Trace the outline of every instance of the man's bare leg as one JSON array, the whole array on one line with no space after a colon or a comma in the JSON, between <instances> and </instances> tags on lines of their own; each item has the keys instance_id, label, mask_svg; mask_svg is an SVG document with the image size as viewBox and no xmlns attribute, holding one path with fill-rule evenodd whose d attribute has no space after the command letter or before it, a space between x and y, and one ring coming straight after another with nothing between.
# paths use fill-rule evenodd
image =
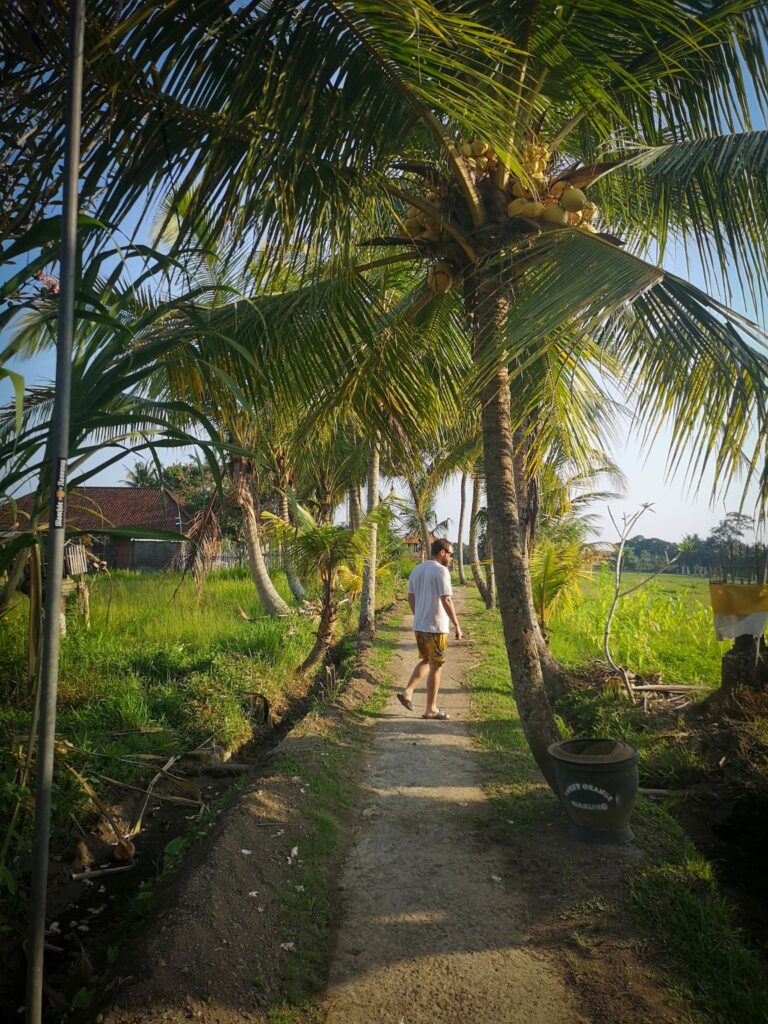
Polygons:
<instances>
[{"instance_id":1,"label":"man's bare leg","mask_svg":"<svg viewBox=\"0 0 768 1024\"><path fill-rule=\"evenodd\" d=\"M407 700L412 700L413 696L413 692L415 688L427 673L430 667L428 661L424 660L420 660L416 665L406 686L402 693L403 698Z\"/></svg>"},{"instance_id":2,"label":"man's bare leg","mask_svg":"<svg viewBox=\"0 0 768 1024\"><path fill-rule=\"evenodd\" d=\"M437 696L439 691L443 664L433 664L429 666L429 671L427 679L427 706L425 712L425 717L435 717L439 713L439 709L437 705Z\"/></svg>"}]
</instances>

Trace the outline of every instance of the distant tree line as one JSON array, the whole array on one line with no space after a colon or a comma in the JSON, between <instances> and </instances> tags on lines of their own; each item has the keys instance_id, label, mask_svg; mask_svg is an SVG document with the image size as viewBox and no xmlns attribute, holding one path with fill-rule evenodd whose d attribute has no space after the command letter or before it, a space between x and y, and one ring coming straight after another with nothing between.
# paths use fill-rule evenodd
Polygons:
<instances>
[{"instance_id":1,"label":"distant tree line","mask_svg":"<svg viewBox=\"0 0 768 1024\"><path fill-rule=\"evenodd\" d=\"M679 554L677 562L668 570L672 573L701 576L735 582L764 582L768 552L764 543L746 541L747 536L754 529L751 517L736 512L730 512L703 538L698 533L686 534L680 542L671 542L654 537L636 536L627 540L625 548L625 568L630 571L656 572Z\"/></svg>"}]
</instances>

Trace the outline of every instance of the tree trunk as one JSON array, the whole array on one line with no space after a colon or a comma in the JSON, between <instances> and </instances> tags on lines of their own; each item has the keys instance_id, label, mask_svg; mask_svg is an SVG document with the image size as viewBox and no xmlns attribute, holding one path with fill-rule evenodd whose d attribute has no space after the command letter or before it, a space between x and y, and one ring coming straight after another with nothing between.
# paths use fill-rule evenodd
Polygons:
<instances>
[{"instance_id":1,"label":"tree trunk","mask_svg":"<svg viewBox=\"0 0 768 1024\"><path fill-rule=\"evenodd\" d=\"M320 472L316 489L317 501L317 520L320 524L329 525L333 522L333 516L335 508L333 500L333 490L329 485L325 472Z\"/></svg>"},{"instance_id":2,"label":"tree trunk","mask_svg":"<svg viewBox=\"0 0 768 1024\"><path fill-rule=\"evenodd\" d=\"M305 590L294 569L289 554L283 553L283 566L290 589L294 597L298 602L302 602L305 597ZM285 523L290 523L289 504L287 495L282 490L280 493L280 507L281 517Z\"/></svg>"},{"instance_id":3,"label":"tree trunk","mask_svg":"<svg viewBox=\"0 0 768 1024\"><path fill-rule=\"evenodd\" d=\"M418 520L421 539L421 560L425 562L431 555L431 548L430 531L427 522L422 513L420 507L420 497L415 482L411 476L407 476L406 479L408 483Z\"/></svg>"},{"instance_id":4,"label":"tree trunk","mask_svg":"<svg viewBox=\"0 0 768 1024\"><path fill-rule=\"evenodd\" d=\"M480 482L478 476L474 474L473 479L472 497L469 528L469 543L470 569L479 593L483 600L487 605L487 588L480 569L477 536L477 516L480 500Z\"/></svg>"},{"instance_id":5,"label":"tree trunk","mask_svg":"<svg viewBox=\"0 0 768 1024\"><path fill-rule=\"evenodd\" d=\"M486 610L492 610L496 608L496 596L495 573L493 561L492 544L489 535L486 538L486 563L484 567L486 579Z\"/></svg>"},{"instance_id":6,"label":"tree trunk","mask_svg":"<svg viewBox=\"0 0 768 1024\"><path fill-rule=\"evenodd\" d=\"M553 656L541 628L535 609L530 573L526 573L526 584L536 645L542 672L544 687L548 698L551 702L560 698L571 684L572 679L569 673ZM530 552L530 544L533 533L534 522L530 518L533 512L527 499L518 503L520 527L520 536L527 564ZM527 494L529 486L520 450L520 443L516 435L514 439L513 463L516 494Z\"/></svg>"},{"instance_id":7,"label":"tree trunk","mask_svg":"<svg viewBox=\"0 0 768 1024\"><path fill-rule=\"evenodd\" d=\"M236 477L233 487L233 501L241 509L244 533L252 578L264 611L268 616L290 615L290 609L276 590L269 576L261 546L253 496L247 479Z\"/></svg>"},{"instance_id":8,"label":"tree trunk","mask_svg":"<svg viewBox=\"0 0 768 1024\"><path fill-rule=\"evenodd\" d=\"M25 566L29 557L29 549L23 549L16 557L8 571L7 579L0 589L0 616L4 615L10 604L21 583Z\"/></svg>"},{"instance_id":9,"label":"tree trunk","mask_svg":"<svg viewBox=\"0 0 768 1024\"><path fill-rule=\"evenodd\" d=\"M558 792L554 767L548 754L548 746L560 738L557 727L544 687L534 631L527 578L529 571L525 550L521 542L512 453L509 383L507 368L502 366L496 370L483 390L482 401L482 422L489 530L495 567L499 605L514 694L526 740L543 775L554 791ZM509 311L509 301L499 293L497 280L484 281L476 313L478 326L477 349L481 355L487 349L498 351L499 333L505 329Z\"/></svg>"},{"instance_id":10,"label":"tree trunk","mask_svg":"<svg viewBox=\"0 0 768 1024\"><path fill-rule=\"evenodd\" d=\"M350 527L353 531L358 529L363 518L361 502L360 489L357 484L353 484L349 490L349 513Z\"/></svg>"},{"instance_id":11,"label":"tree trunk","mask_svg":"<svg viewBox=\"0 0 768 1024\"><path fill-rule=\"evenodd\" d=\"M373 636L375 632L376 572L377 560L377 527L374 523L371 528L369 553L364 566L361 593L361 602L358 628L360 632ZM368 470L367 491L367 510L370 515L379 504L380 472L380 449L377 437L372 443Z\"/></svg>"},{"instance_id":12,"label":"tree trunk","mask_svg":"<svg viewBox=\"0 0 768 1024\"><path fill-rule=\"evenodd\" d=\"M315 642L311 651L297 671L302 674L309 672L320 664L333 641L338 613L338 604L332 600L332 594L330 584L326 582L323 587L323 598L321 614Z\"/></svg>"},{"instance_id":13,"label":"tree trunk","mask_svg":"<svg viewBox=\"0 0 768 1024\"><path fill-rule=\"evenodd\" d=\"M460 498L460 511L458 529L458 551L457 564L459 584L463 586L467 582L464 569L463 548L463 542L464 524L466 505L466 479L467 475L464 470L461 475Z\"/></svg>"},{"instance_id":14,"label":"tree trunk","mask_svg":"<svg viewBox=\"0 0 768 1024\"><path fill-rule=\"evenodd\" d=\"M0 616L4 615L8 608L23 579L24 571L31 548L26 548L19 553L9 569L5 583L0 586ZM24 532L36 532L42 513L34 510L24 528ZM39 492L35 503L39 506Z\"/></svg>"}]
</instances>

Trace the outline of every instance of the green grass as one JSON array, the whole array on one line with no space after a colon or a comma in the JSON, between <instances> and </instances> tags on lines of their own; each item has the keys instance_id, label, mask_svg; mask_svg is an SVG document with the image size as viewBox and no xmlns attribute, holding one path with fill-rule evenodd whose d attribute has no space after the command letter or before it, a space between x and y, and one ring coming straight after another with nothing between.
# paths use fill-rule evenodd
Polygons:
<instances>
[{"instance_id":1,"label":"green grass","mask_svg":"<svg viewBox=\"0 0 768 1024\"><path fill-rule=\"evenodd\" d=\"M632 821L637 843L646 853L641 866L627 876L626 910L664 949L675 973L671 980L681 997L691 1001L711 1024L763 1024L768 1018L768 973L762 960L746 945L734 922L733 909L718 891L710 865L696 850L667 810L640 799ZM483 757L493 814L503 833L505 823L513 822L515 830L545 827L559 815L559 804L541 781L525 742L510 687L509 673L498 614L482 612L480 601L472 594L471 634L481 662L466 678L478 719L472 726ZM587 705L575 698L561 706L561 713L569 730L602 732L636 739L642 731L639 713L620 698L608 694ZM673 762L673 754L660 755L648 744L641 751L641 771L658 781L661 761ZM680 779L680 763L670 768L670 778Z\"/></svg>"},{"instance_id":2,"label":"green grass","mask_svg":"<svg viewBox=\"0 0 768 1024\"><path fill-rule=\"evenodd\" d=\"M75 747L66 757L107 801L112 791L101 775L142 786L153 774L155 767L134 758L138 754L170 755L206 742L232 749L252 737L246 692L262 692L272 702L279 700L313 642L315 625L310 617L265 618L246 570L230 570L211 574L199 596L191 578L181 581L177 574L118 572L98 580L91 594L91 628L87 631L71 606L66 637L62 639L56 734ZM0 896L8 897L0 930L17 916L12 905L23 906L24 859L30 842L33 804L31 792L19 789L19 767L23 760L31 713L26 681L27 599L21 594L0 625L0 821L8 822L19 800L20 812L0 879ZM71 814L87 823L89 798L57 759L52 827L52 851L54 855L72 838ZM339 630L351 629L357 609L346 603ZM390 600L397 578L381 589L380 601ZM285 598L289 596L283 575L274 580ZM0 827L0 844L8 827Z\"/></svg>"},{"instance_id":3,"label":"green grass","mask_svg":"<svg viewBox=\"0 0 768 1024\"><path fill-rule=\"evenodd\" d=\"M633 820L637 841L647 854L646 862L629 880L632 910L648 929L662 940L668 955L684 980L683 989L706 1013L710 1020L719 1024L763 1024L768 1018L768 974L763 960L746 946L740 933L735 927L733 908L718 890L711 866L696 850L665 808L640 801Z\"/></svg>"},{"instance_id":4,"label":"green grass","mask_svg":"<svg viewBox=\"0 0 768 1024\"><path fill-rule=\"evenodd\" d=\"M516 829L538 827L541 822L552 820L559 815L559 804L547 786L541 782L529 749L511 692L508 662L501 635L501 626L497 612L485 613L475 591L468 592L472 615L469 630L474 650L482 660L467 674L465 682L471 694L473 706L479 717L471 723L471 729L482 754L483 767L495 817L501 822L512 820Z\"/></svg>"},{"instance_id":5,"label":"green grass","mask_svg":"<svg viewBox=\"0 0 768 1024\"><path fill-rule=\"evenodd\" d=\"M641 674L660 672L665 682L717 686L720 679L720 662L727 645L715 639L707 583L699 578L671 576L660 577L620 601L612 624L611 649L615 661ZM550 643L555 656L565 664L574 667L596 658L602 658L603 631L613 596L613 577L604 566L582 589L572 608L556 615L551 625ZM642 574L625 573L622 589L633 586L643 578Z\"/></svg>"},{"instance_id":6,"label":"green grass","mask_svg":"<svg viewBox=\"0 0 768 1024\"><path fill-rule=\"evenodd\" d=\"M688 733L683 719L667 721L648 716L639 706L631 706L622 692L609 688L584 688L575 685L557 702L555 709L560 719L561 731L567 736L593 736L620 739L636 747L640 754L639 770L641 785L653 788L672 788L685 786L703 780L709 772L709 766L700 751L688 742Z\"/></svg>"}]
</instances>

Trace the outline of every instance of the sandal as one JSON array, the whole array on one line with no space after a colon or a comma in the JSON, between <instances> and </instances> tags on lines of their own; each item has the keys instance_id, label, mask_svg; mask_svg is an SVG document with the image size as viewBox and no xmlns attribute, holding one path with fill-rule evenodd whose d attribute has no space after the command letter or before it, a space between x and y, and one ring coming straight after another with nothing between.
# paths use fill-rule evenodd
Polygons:
<instances>
[{"instance_id":1,"label":"sandal","mask_svg":"<svg viewBox=\"0 0 768 1024\"><path fill-rule=\"evenodd\" d=\"M407 710L412 711L414 710L412 700L405 698L403 694L398 692L397 697L398 700Z\"/></svg>"},{"instance_id":2,"label":"sandal","mask_svg":"<svg viewBox=\"0 0 768 1024\"><path fill-rule=\"evenodd\" d=\"M445 712L439 709L437 715L429 715L425 714L421 717L424 719L431 720L448 720L450 716Z\"/></svg>"}]
</instances>

